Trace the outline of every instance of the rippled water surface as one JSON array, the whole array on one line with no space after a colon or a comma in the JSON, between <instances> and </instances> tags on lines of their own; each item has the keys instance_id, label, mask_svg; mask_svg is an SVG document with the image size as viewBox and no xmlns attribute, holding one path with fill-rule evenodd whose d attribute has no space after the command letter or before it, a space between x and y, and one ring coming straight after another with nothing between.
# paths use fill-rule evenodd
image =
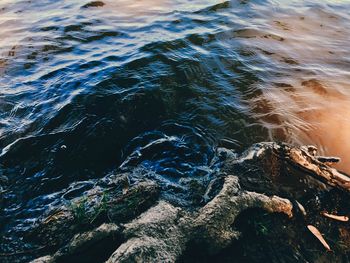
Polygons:
<instances>
[{"instance_id":1,"label":"rippled water surface","mask_svg":"<svg viewBox=\"0 0 350 263\"><path fill-rule=\"evenodd\" d=\"M350 173L350 84L350 1L253 1L175 0L102 1L90 2L81 0L61 1L53 0L33 1L0 0L0 126L1 174L0 189L2 252L11 251L11 240L19 236L41 215L61 203L67 188L78 181L87 182L102 177L116 169L140 165L161 175L163 184L171 185L185 191L181 185L186 178L203 178L214 173L213 160L215 146L222 145L240 151L255 142L270 140L287 141L296 144L316 144L324 154L340 156L343 160L339 168Z\"/></svg>"}]
</instances>

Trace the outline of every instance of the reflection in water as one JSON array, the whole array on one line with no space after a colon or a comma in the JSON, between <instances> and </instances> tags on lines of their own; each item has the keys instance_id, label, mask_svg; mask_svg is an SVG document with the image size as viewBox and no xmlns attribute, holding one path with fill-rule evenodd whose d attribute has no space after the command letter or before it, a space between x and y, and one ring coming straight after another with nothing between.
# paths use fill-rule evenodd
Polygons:
<instances>
[{"instance_id":1,"label":"reflection in water","mask_svg":"<svg viewBox=\"0 0 350 263\"><path fill-rule=\"evenodd\" d=\"M304 143L312 143L317 145L323 149L323 152L327 154L341 157L342 161L338 167L350 174L350 158L349 154L350 150L350 105L349 97L342 94L333 95L328 94L326 90L321 90L322 94L318 94L305 98L309 103L311 105L313 105L313 109L300 110L300 115L303 120L311 125L310 129L305 131L304 134L300 134L301 141Z\"/></svg>"},{"instance_id":2,"label":"reflection in water","mask_svg":"<svg viewBox=\"0 0 350 263\"><path fill-rule=\"evenodd\" d=\"M103 1L103 6L101 5L102 9L108 10L114 12L118 12L118 15L125 16L132 16L139 15L137 16L149 15L158 15L162 13L169 13L175 11L195 11L202 8L222 2L219 0L189 1L175 0L139 0L135 1L123 0L114 1L110 0L105 0L107 1ZM137 17L132 18L137 20Z\"/></svg>"},{"instance_id":3,"label":"reflection in water","mask_svg":"<svg viewBox=\"0 0 350 263\"><path fill-rule=\"evenodd\" d=\"M255 116L270 132L270 139L286 140L296 144L316 144L323 154L339 156L343 159L338 168L350 173L349 155L350 149L350 93L349 50L345 44L349 39L350 31L346 28L339 28L339 24L349 20L349 14L335 14L327 8L319 8L313 7L281 15L272 13L268 23L258 25L259 30L248 30L239 32L239 37L244 38L244 43L257 49L267 63L263 65L265 83L261 85L262 94L249 100ZM270 64L272 68L266 68L266 64Z\"/></svg>"},{"instance_id":4,"label":"reflection in water","mask_svg":"<svg viewBox=\"0 0 350 263\"><path fill-rule=\"evenodd\" d=\"M135 1L122 0L118 1L104 1L105 4L103 8L109 9L119 13L121 15L129 16L132 15L143 15L153 13L158 13L163 12L167 10L174 5L176 5L176 1L162 0L147 0Z\"/></svg>"},{"instance_id":5,"label":"reflection in water","mask_svg":"<svg viewBox=\"0 0 350 263\"><path fill-rule=\"evenodd\" d=\"M287 90L274 91L265 94L265 99L262 103L266 103L270 105L270 111L266 114L258 114L261 118L261 120L266 121L265 125L272 131L271 135L280 139L284 139L297 144L313 144L318 146L321 154L338 156L342 158L342 162L337 167L349 173L350 171L349 159L350 143L349 139L350 135L350 110L349 97L343 94L337 92L322 85L317 81L313 79L308 81L304 81L298 89L288 87ZM276 116L275 120L272 116Z\"/></svg>"}]
</instances>

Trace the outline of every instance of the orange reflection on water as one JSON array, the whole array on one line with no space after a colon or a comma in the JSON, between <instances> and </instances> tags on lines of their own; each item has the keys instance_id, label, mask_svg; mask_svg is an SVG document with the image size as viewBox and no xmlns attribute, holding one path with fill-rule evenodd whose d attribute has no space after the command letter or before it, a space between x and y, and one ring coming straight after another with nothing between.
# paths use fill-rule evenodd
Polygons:
<instances>
[{"instance_id":1,"label":"orange reflection on water","mask_svg":"<svg viewBox=\"0 0 350 263\"><path fill-rule=\"evenodd\" d=\"M350 49L348 48L350 29L346 26L350 20L349 14L344 11L336 14L328 10L326 6L322 8L318 7L296 9L289 14L281 14L267 10L261 10L266 23L259 24L255 28L242 31L239 36L246 45L251 46L259 53L265 63L258 65L263 72L264 84L259 83L261 94L249 100L254 115L270 133L271 139L286 141L295 144L315 144L320 150L320 154L338 156L343 160L337 167L350 174Z\"/></svg>"},{"instance_id":2,"label":"orange reflection on water","mask_svg":"<svg viewBox=\"0 0 350 263\"><path fill-rule=\"evenodd\" d=\"M343 94L332 94L320 84L316 82L308 82L306 84L307 88L311 88L315 94L304 99L307 104L314 105L315 109L306 110L302 110L298 113L303 120L311 125L309 129L300 133L300 141L307 143L313 143L322 148L322 152L327 154L341 157L342 161L337 166L338 168L350 173L350 108L349 97Z\"/></svg>"},{"instance_id":3,"label":"orange reflection on water","mask_svg":"<svg viewBox=\"0 0 350 263\"><path fill-rule=\"evenodd\" d=\"M344 94L336 91L314 79L301 82L300 88L293 88L277 92L266 93L264 100L260 103L268 103L270 112L258 115L263 123L265 122L266 127L272 131L272 137L288 141L295 144L315 144L319 149L321 154L340 157L342 160L336 167L350 174L350 108L349 98L350 94Z\"/></svg>"}]
</instances>

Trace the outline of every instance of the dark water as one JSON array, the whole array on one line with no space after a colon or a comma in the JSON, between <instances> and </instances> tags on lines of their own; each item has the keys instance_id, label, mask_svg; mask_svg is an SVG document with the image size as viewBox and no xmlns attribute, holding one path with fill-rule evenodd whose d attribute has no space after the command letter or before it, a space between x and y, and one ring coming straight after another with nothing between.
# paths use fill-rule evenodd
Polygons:
<instances>
[{"instance_id":1,"label":"dark water","mask_svg":"<svg viewBox=\"0 0 350 263\"><path fill-rule=\"evenodd\" d=\"M215 173L215 147L221 145L240 151L257 141L280 140L297 144L310 143L318 145L324 153L338 155L344 159L341 169L350 171L346 153L350 150L350 71L350 3L346 1L190 1L180 0L174 1L156 0L87 2L82 0L62 1L21 1L1 0L0 5L0 125L1 173L0 189L2 252L10 252L12 239L18 238L44 213L70 199L66 193L74 190L76 196L92 186L94 180L116 170L139 166L158 173L163 184L178 187L178 192L187 190L181 186L189 179L206 178Z\"/></svg>"}]
</instances>

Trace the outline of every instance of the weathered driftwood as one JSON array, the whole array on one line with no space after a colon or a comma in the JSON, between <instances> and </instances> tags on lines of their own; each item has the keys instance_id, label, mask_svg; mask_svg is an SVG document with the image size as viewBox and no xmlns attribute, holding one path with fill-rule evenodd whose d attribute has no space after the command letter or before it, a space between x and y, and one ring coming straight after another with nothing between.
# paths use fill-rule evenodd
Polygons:
<instances>
[{"instance_id":1,"label":"weathered driftwood","mask_svg":"<svg viewBox=\"0 0 350 263\"><path fill-rule=\"evenodd\" d=\"M294 165L308 173L316 179L322 181L322 182L345 191L350 192L350 177L338 171L334 168L330 167L329 164L340 161L337 157L329 157L317 156L317 149L314 147L306 146L298 148L293 147L285 145L283 145L285 158L291 165Z\"/></svg>"},{"instance_id":2,"label":"weathered driftwood","mask_svg":"<svg viewBox=\"0 0 350 263\"><path fill-rule=\"evenodd\" d=\"M155 201L157 187L151 183L140 183L133 186L121 195L123 202L111 202L104 211L107 215L111 212L119 214L129 213L133 206L139 211L138 205L144 203L143 198L148 201L146 207L153 203L154 205L137 217L127 223L116 222L116 216L109 220L116 223L104 224L97 228L74 236L67 244L62 246L62 240L67 240L67 235L61 238L61 242L55 244L61 244L61 248L51 256L46 256L32 261L36 263L43 262L57 262L64 257L68 258L79 252L83 253L103 239L116 234L120 242L115 242L115 251L109 256L108 263L121 262L174 262L180 258L190 243L199 243L208 254L215 254L229 246L235 240L240 238L240 232L233 228L236 219L242 212L252 208L259 208L271 213L283 213L289 217L293 216L293 206L290 200L278 196L280 191L276 191L276 195L246 190L243 183L249 175L227 173L230 175L221 174L225 177L221 190L201 208L191 211L175 206L164 200ZM223 171L242 171L236 167L257 160L264 165L267 175L271 177L278 177L285 165L290 165L301 172L304 177L310 176L330 186L349 192L349 177L326 164L335 161L337 158L317 157L315 147L293 147L287 144L261 143L254 146L240 156L226 150L222 150L221 154L225 155ZM41 235L46 236L56 234L60 227L65 227L76 224L74 228L75 233L79 224L74 223L74 213L67 208L60 215L47 217L39 228ZM128 207L124 203L129 198L138 200ZM267 180L266 185L274 183L263 177L258 180ZM91 203L92 207L98 203Z\"/></svg>"},{"instance_id":3,"label":"weathered driftwood","mask_svg":"<svg viewBox=\"0 0 350 263\"><path fill-rule=\"evenodd\" d=\"M256 164L261 165L259 162L265 163L265 172L272 177L278 177L282 174L279 166L286 166L288 165L298 170L302 175L305 178L311 177L318 181L346 192L350 192L350 177L346 174L332 167L333 164L338 162L341 160L336 157L317 156L317 147L311 145L305 146L297 147L284 143L265 142L256 144L242 154L239 158L231 155L225 163L226 171L232 170L234 165L239 164L244 164L253 160ZM225 155L227 150L224 149Z\"/></svg>"}]
</instances>

